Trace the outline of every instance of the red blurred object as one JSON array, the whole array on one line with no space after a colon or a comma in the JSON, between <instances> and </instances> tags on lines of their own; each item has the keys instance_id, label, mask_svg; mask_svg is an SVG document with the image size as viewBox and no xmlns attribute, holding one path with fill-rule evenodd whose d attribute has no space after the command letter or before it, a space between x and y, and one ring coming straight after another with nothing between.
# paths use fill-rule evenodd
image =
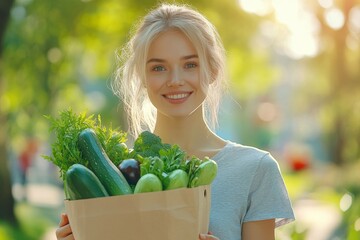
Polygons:
<instances>
[{"instance_id":1,"label":"red blurred object","mask_svg":"<svg viewBox=\"0 0 360 240\"><path fill-rule=\"evenodd\" d=\"M309 160L305 157L297 156L299 157L293 157L290 162L291 162L291 167L293 171L299 171L304 170L308 168L309 168Z\"/></svg>"},{"instance_id":2,"label":"red blurred object","mask_svg":"<svg viewBox=\"0 0 360 240\"><path fill-rule=\"evenodd\" d=\"M305 145L293 143L292 144L288 144L285 148L284 156L289 167L292 171L297 172L305 170L309 168L310 168L311 162L311 153L310 148Z\"/></svg>"},{"instance_id":3,"label":"red blurred object","mask_svg":"<svg viewBox=\"0 0 360 240\"><path fill-rule=\"evenodd\" d=\"M38 141L34 139L31 139L27 141L26 145L22 151L20 153L19 158L19 162L21 173L21 178L22 184L25 184L26 182L26 178L27 172L31 164L31 163L35 156L39 148Z\"/></svg>"}]
</instances>

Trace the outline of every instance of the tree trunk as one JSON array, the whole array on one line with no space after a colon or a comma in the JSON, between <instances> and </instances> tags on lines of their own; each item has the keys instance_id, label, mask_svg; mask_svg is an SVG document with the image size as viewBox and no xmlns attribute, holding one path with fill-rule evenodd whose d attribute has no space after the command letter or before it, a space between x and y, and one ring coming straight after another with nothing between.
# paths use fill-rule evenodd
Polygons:
<instances>
[{"instance_id":1,"label":"tree trunk","mask_svg":"<svg viewBox=\"0 0 360 240\"><path fill-rule=\"evenodd\" d=\"M14 205L15 207L14 199L12 195L11 186L11 182L10 169L8 165L8 159L6 139L6 118L2 112L0 115L0 124L1 128L0 137L0 193L1 191L0 198L0 219L8 222L12 224L16 225L17 223L14 211Z\"/></svg>"},{"instance_id":2,"label":"tree trunk","mask_svg":"<svg viewBox=\"0 0 360 240\"><path fill-rule=\"evenodd\" d=\"M8 222L12 224L17 224L17 222L14 211L14 206L15 204L11 189L11 180L10 169L8 165L7 136L7 113L0 109L0 194L0 219ZM3 42L6 28L9 20L11 8L15 0L2 0L0 3L0 71L2 67L2 62ZM3 78L0 73L0 97L5 91L5 84Z\"/></svg>"},{"instance_id":3,"label":"tree trunk","mask_svg":"<svg viewBox=\"0 0 360 240\"><path fill-rule=\"evenodd\" d=\"M344 100L351 90L351 77L349 73L347 59L345 54L346 48L346 38L348 34L348 30L347 27L349 19L349 13L351 9L355 4L353 0L348 0L343 2L341 7L345 18L345 22L343 27L337 31L332 31L334 41L335 45L335 52L333 64L334 68L333 83L333 94L331 95L335 97L335 104L334 108L335 112L334 127L334 132L336 137L335 142L335 146L333 150L334 163L338 165L342 165L346 162L345 155L345 148L347 144L346 133L346 129L348 122L348 114L350 114L351 108L347 104L346 106L343 104Z\"/></svg>"},{"instance_id":4,"label":"tree trunk","mask_svg":"<svg viewBox=\"0 0 360 240\"><path fill-rule=\"evenodd\" d=\"M0 1L0 58L1 58L3 47L3 41L6 28L9 20L10 12L11 8L14 3L14 0L4 0Z\"/></svg>"}]
</instances>

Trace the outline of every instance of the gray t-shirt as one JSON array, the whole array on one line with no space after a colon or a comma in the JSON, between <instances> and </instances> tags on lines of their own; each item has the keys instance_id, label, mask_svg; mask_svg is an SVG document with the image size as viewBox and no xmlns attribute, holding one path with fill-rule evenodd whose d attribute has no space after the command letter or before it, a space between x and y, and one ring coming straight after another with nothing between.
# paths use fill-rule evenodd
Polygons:
<instances>
[{"instance_id":1,"label":"gray t-shirt","mask_svg":"<svg viewBox=\"0 0 360 240\"><path fill-rule=\"evenodd\" d=\"M255 148L238 144L228 141L226 146L212 158L218 165L218 174L211 186L211 202L210 223L209 230L221 240L241 240L242 223L246 222L269 219L275 219L277 227L295 220L292 208L284 182L277 162L269 153Z\"/></svg>"}]
</instances>

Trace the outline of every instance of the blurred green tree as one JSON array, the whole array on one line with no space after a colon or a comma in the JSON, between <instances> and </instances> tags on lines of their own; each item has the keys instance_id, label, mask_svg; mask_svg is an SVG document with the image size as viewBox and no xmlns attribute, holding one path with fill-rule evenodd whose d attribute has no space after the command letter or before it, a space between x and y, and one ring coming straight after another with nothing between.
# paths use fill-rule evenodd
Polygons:
<instances>
[{"instance_id":1,"label":"blurred green tree","mask_svg":"<svg viewBox=\"0 0 360 240\"><path fill-rule=\"evenodd\" d=\"M324 142L326 143L330 162L334 163L340 166L349 163L359 160L360 150L360 81L360 73L359 69L360 57L360 29L359 25L360 7L360 0L347 0L345 1L334 1L332 6L328 8L322 7L318 4L313 4L313 9L320 24L320 46L322 46L320 54L316 57L306 61L308 69L302 91L301 102L305 102L308 107L304 110L310 112L317 108L321 120L323 133Z\"/></svg>"},{"instance_id":2,"label":"blurred green tree","mask_svg":"<svg viewBox=\"0 0 360 240\"><path fill-rule=\"evenodd\" d=\"M324 22L325 10L319 11L319 19L321 23L324 42L332 45L323 58L328 58L329 64L325 70L329 70L330 87L327 97L327 104L324 108L330 108L331 114L330 113L331 122L327 127L327 137L329 144L330 154L334 163L341 165L359 160L360 150L360 104L360 72L359 68L360 60L360 29L355 29L351 26L356 20L359 24L360 1L356 0L347 0L345 1L337 1L337 7L342 11L344 18L344 23L340 29L334 29ZM351 44L357 45L353 50ZM354 16L350 15L353 11ZM357 16L354 15L357 10Z\"/></svg>"}]
</instances>

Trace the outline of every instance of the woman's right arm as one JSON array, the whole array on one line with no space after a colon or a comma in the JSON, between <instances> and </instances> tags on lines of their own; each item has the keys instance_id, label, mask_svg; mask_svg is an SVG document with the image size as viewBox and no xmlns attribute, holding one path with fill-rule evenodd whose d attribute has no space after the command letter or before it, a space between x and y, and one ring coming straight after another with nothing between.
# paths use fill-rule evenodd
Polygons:
<instances>
[{"instance_id":1,"label":"woman's right arm","mask_svg":"<svg viewBox=\"0 0 360 240\"><path fill-rule=\"evenodd\" d=\"M275 220L273 219L268 219L266 220L252 221L246 222L243 224L242 231L242 239L247 240L259 240L257 239L266 240L275 240Z\"/></svg>"},{"instance_id":2,"label":"woman's right arm","mask_svg":"<svg viewBox=\"0 0 360 240\"><path fill-rule=\"evenodd\" d=\"M61 219L59 225L59 226L56 231L56 236L58 240L75 240L72 233L71 227L69 223L69 221L67 215L63 213L62 215L61 213Z\"/></svg>"}]
</instances>

